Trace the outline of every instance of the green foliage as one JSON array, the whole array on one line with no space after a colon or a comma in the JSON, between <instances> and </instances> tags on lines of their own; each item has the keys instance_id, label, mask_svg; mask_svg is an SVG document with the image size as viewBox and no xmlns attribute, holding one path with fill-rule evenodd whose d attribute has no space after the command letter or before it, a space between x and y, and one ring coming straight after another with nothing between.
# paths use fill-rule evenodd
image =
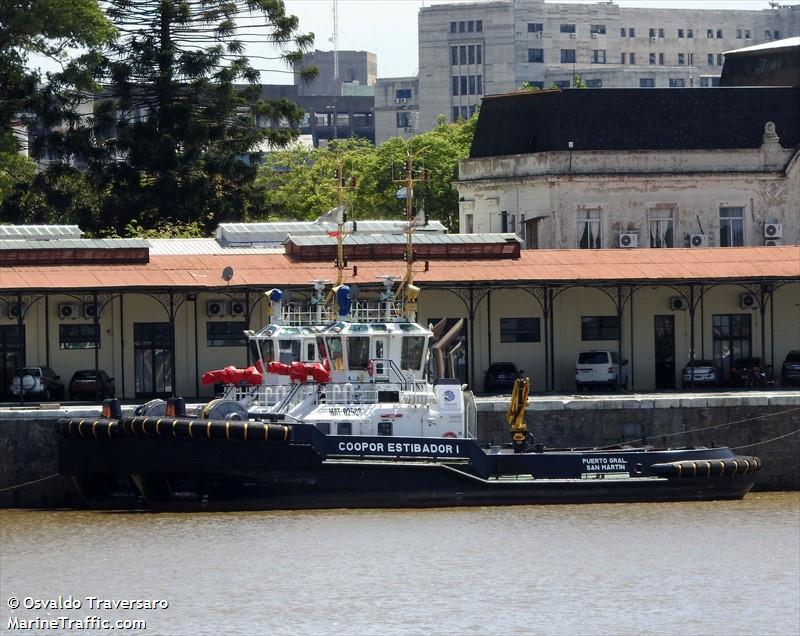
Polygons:
<instances>
[{"instance_id":1,"label":"green foliage","mask_svg":"<svg viewBox=\"0 0 800 636\"><path fill-rule=\"evenodd\" d=\"M125 234L127 237L146 238L202 238L206 235L201 222L197 221L188 223L164 221L152 228L145 228L138 223L139 222L133 219L125 228Z\"/></svg>"},{"instance_id":2,"label":"green foliage","mask_svg":"<svg viewBox=\"0 0 800 636\"><path fill-rule=\"evenodd\" d=\"M579 88L586 89L587 85L585 81L581 75L575 74L573 77L573 88Z\"/></svg>"},{"instance_id":3,"label":"green foliage","mask_svg":"<svg viewBox=\"0 0 800 636\"><path fill-rule=\"evenodd\" d=\"M3 220L19 224L78 224L82 229L87 228L86 235L92 236L98 233L90 228L99 228L102 224L102 211L103 193L97 191L86 173L70 167L58 166L38 173L27 183L19 185L3 204Z\"/></svg>"},{"instance_id":4,"label":"green foliage","mask_svg":"<svg viewBox=\"0 0 800 636\"><path fill-rule=\"evenodd\" d=\"M415 185L415 205L425 207L428 218L439 220L452 230L457 229L458 199L451 182L457 177L458 160L468 157L477 119L477 113L468 120L451 124L441 120L433 130L408 139L393 138L376 148L362 140L339 140L322 149L297 149L270 153L259 173L257 185L262 218L313 220L337 204L334 174L338 160L343 163L345 177L356 177L356 186L345 191L345 200L351 211L351 219L402 219L405 211L405 200L397 198L396 193L405 178L403 167L408 151L413 155L415 168L429 170L430 181Z\"/></svg>"},{"instance_id":5,"label":"green foliage","mask_svg":"<svg viewBox=\"0 0 800 636\"><path fill-rule=\"evenodd\" d=\"M129 227L134 220L143 228L160 228L164 222L182 228L198 223L207 231L223 220L239 220L249 214L256 169L251 163L252 153L265 143L284 144L296 135L302 111L287 100L267 102L260 99L259 74L244 54L246 39L257 37L280 48L280 58L289 62L312 43L314 37L297 33L298 19L285 13L283 1L269 0L108 0L108 13L121 32L120 38L105 50L98 68L106 93L95 109L94 137L78 129L58 140L65 156L76 154L86 158L93 178L109 193L104 208L104 220L116 228ZM237 26L238 19L248 16L244 27ZM285 121L285 128L264 126Z\"/></svg>"},{"instance_id":6,"label":"green foliage","mask_svg":"<svg viewBox=\"0 0 800 636\"><path fill-rule=\"evenodd\" d=\"M33 176L35 164L19 154L26 125L34 122L45 113L51 113L51 120L60 121L57 112L63 110L75 92L86 87L86 74L81 75L67 60L65 50L69 47L93 47L108 42L115 35L115 29L104 15L96 0L3 0L0 4L0 205L11 196L15 188L27 188ZM62 63L64 72L48 76L48 83L59 86L64 94L58 97L48 84L44 86L40 74L27 68L32 53L45 56ZM1 219L7 215L3 209Z\"/></svg>"},{"instance_id":7,"label":"green foliage","mask_svg":"<svg viewBox=\"0 0 800 636\"><path fill-rule=\"evenodd\" d=\"M517 90L519 92L535 92L541 90L541 89L535 86L531 83L526 81L527 82L523 82Z\"/></svg>"}]
</instances>

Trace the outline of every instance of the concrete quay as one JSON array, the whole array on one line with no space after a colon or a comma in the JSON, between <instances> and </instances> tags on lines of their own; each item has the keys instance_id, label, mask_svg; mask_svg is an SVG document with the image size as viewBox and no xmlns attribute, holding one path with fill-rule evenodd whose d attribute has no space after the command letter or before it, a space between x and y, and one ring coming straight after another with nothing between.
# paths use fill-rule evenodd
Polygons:
<instances>
[{"instance_id":1,"label":"concrete quay","mask_svg":"<svg viewBox=\"0 0 800 636\"><path fill-rule=\"evenodd\" d=\"M664 446L730 446L742 454L759 456L764 464L756 485L757 490L800 490L800 391L774 390L770 391L653 394L557 395L531 395L526 413L526 422L536 441L549 447L570 448L622 444ZM39 407L8 407L0 409L0 507L53 508L77 506L79 502L69 479L58 474L56 420L66 417L98 418L100 406L43 405ZM508 396L477 397L478 417L478 438L483 443L506 443L510 441L505 415L508 405ZM123 405L123 414L131 415L134 405ZM188 410L198 409L200 405L189 405Z\"/></svg>"}]
</instances>

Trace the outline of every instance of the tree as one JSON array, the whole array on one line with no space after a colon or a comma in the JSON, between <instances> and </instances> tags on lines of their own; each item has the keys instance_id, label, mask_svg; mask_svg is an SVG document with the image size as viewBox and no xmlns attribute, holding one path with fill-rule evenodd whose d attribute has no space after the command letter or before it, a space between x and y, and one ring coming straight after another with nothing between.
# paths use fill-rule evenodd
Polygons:
<instances>
[{"instance_id":1,"label":"tree","mask_svg":"<svg viewBox=\"0 0 800 636\"><path fill-rule=\"evenodd\" d=\"M108 13L121 36L104 51L95 68L104 90L96 106L93 130L76 127L50 139L50 146L59 148L63 157L80 156L87 162L89 174L97 188L108 193L102 212L107 225L123 229L134 220L147 230L165 222L176 224L200 223L207 231L223 219L239 219L247 214L250 201L249 191L256 174L251 155L265 143L284 144L295 135L303 111L287 100L267 102L260 99L259 73L245 55L245 45L257 37L278 47L277 59L294 63L313 42L313 35L297 34L298 18L286 14L282 0L107 0Z\"/></svg>"},{"instance_id":2,"label":"tree","mask_svg":"<svg viewBox=\"0 0 800 636\"><path fill-rule=\"evenodd\" d=\"M91 78L85 70L67 60L67 50L72 47L95 47L107 42L114 36L115 30L98 5L97 0L4 0L0 5L0 205L17 185L24 187L33 178L34 164L19 154L27 139L27 126L33 123L46 112L54 114L68 106L69 98L64 94L55 99L54 87L74 93L91 87ZM50 74L45 85L39 72L27 69L33 54L50 58L62 66L62 72Z\"/></svg>"},{"instance_id":3,"label":"tree","mask_svg":"<svg viewBox=\"0 0 800 636\"><path fill-rule=\"evenodd\" d=\"M336 204L336 189L333 177L337 162L342 161L346 177L355 177L355 187L347 191L346 197L352 218L369 219L402 219L405 211L405 201L396 196L403 184L399 182L406 177L402 169L408 152L413 154L415 167L428 169L430 180L415 187L415 205L425 207L428 218L442 221L451 230L457 230L458 196L451 182L457 178L458 160L468 157L477 118L476 114L468 120L450 124L441 120L433 130L408 139L392 138L376 148L362 140L338 140L321 149L299 149L270 153L266 158L258 179L259 203L253 206L260 210L256 217L313 220Z\"/></svg>"}]
</instances>

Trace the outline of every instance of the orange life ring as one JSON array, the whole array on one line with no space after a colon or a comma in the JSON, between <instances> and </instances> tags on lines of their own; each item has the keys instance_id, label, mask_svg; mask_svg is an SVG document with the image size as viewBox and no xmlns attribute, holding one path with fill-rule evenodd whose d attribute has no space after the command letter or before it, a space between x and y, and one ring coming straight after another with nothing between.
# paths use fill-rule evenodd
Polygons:
<instances>
[{"instance_id":1,"label":"orange life ring","mask_svg":"<svg viewBox=\"0 0 800 636\"><path fill-rule=\"evenodd\" d=\"M454 432L450 431L443 433L442 437L449 438L456 438L457 436L458 435Z\"/></svg>"}]
</instances>

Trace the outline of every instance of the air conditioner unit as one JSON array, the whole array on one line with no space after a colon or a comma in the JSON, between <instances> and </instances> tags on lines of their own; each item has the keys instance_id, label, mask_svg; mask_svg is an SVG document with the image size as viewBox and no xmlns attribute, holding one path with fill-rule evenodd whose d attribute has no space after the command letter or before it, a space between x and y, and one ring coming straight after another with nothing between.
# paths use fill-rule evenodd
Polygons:
<instances>
[{"instance_id":1,"label":"air conditioner unit","mask_svg":"<svg viewBox=\"0 0 800 636\"><path fill-rule=\"evenodd\" d=\"M740 307L743 309L752 309L758 306L757 300L755 295L748 293L742 293L739 298L740 302Z\"/></svg>"},{"instance_id":2,"label":"air conditioner unit","mask_svg":"<svg viewBox=\"0 0 800 636\"><path fill-rule=\"evenodd\" d=\"M100 317L100 308L98 305L90 303L85 303L83 306L83 312L84 318L89 319L94 319Z\"/></svg>"},{"instance_id":3,"label":"air conditioner unit","mask_svg":"<svg viewBox=\"0 0 800 636\"><path fill-rule=\"evenodd\" d=\"M77 319L79 316L79 307L77 303L60 303L58 306L58 317L62 320Z\"/></svg>"},{"instance_id":4,"label":"air conditioner unit","mask_svg":"<svg viewBox=\"0 0 800 636\"><path fill-rule=\"evenodd\" d=\"M651 42L656 42L657 38L655 36L651 36L650 39Z\"/></svg>"},{"instance_id":5,"label":"air conditioner unit","mask_svg":"<svg viewBox=\"0 0 800 636\"><path fill-rule=\"evenodd\" d=\"M542 31L538 31L537 33L536 31L535 37L539 39L543 38L543 33Z\"/></svg>"},{"instance_id":6,"label":"air conditioner unit","mask_svg":"<svg viewBox=\"0 0 800 636\"><path fill-rule=\"evenodd\" d=\"M779 246L783 245L783 241L780 239L765 239L764 244L766 246Z\"/></svg>"},{"instance_id":7,"label":"air conditioner unit","mask_svg":"<svg viewBox=\"0 0 800 636\"><path fill-rule=\"evenodd\" d=\"M14 303L8 305L7 310L7 315L9 319L17 320L21 317L24 317L26 312L26 307L24 304Z\"/></svg>"},{"instance_id":8,"label":"air conditioner unit","mask_svg":"<svg viewBox=\"0 0 800 636\"><path fill-rule=\"evenodd\" d=\"M598 38L598 34L596 33L591 33L591 37L592 39L596 39Z\"/></svg>"},{"instance_id":9,"label":"air conditioner unit","mask_svg":"<svg viewBox=\"0 0 800 636\"><path fill-rule=\"evenodd\" d=\"M222 301L213 300L207 302L207 317L219 317L225 315L225 303Z\"/></svg>"},{"instance_id":10,"label":"air conditioner unit","mask_svg":"<svg viewBox=\"0 0 800 636\"><path fill-rule=\"evenodd\" d=\"M783 228L782 223L765 223L764 228L764 238L770 239L782 238Z\"/></svg>"},{"instance_id":11,"label":"air conditioner unit","mask_svg":"<svg viewBox=\"0 0 800 636\"><path fill-rule=\"evenodd\" d=\"M679 296L677 297L670 297L670 309L676 311L681 310L685 310L688 308L688 304L685 298Z\"/></svg>"},{"instance_id":12,"label":"air conditioner unit","mask_svg":"<svg viewBox=\"0 0 800 636\"><path fill-rule=\"evenodd\" d=\"M231 301L229 308L229 312L231 316L245 316L246 304L242 301Z\"/></svg>"},{"instance_id":13,"label":"air conditioner unit","mask_svg":"<svg viewBox=\"0 0 800 636\"><path fill-rule=\"evenodd\" d=\"M570 39L576 39L577 36L576 33L570 33Z\"/></svg>"},{"instance_id":14,"label":"air conditioner unit","mask_svg":"<svg viewBox=\"0 0 800 636\"><path fill-rule=\"evenodd\" d=\"M619 236L619 247L624 248L633 248L638 247L638 234L630 233L621 233Z\"/></svg>"},{"instance_id":15,"label":"air conditioner unit","mask_svg":"<svg viewBox=\"0 0 800 636\"><path fill-rule=\"evenodd\" d=\"M707 235L703 234L691 234L689 238L689 247L695 248L698 247L707 247L708 243Z\"/></svg>"}]
</instances>

